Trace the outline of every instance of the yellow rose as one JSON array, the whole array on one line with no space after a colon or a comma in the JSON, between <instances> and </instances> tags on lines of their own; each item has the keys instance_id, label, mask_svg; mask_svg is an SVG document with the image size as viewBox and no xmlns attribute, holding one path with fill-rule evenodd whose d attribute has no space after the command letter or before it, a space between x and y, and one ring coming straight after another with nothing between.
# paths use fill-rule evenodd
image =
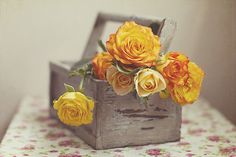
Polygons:
<instances>
[{"instance_id":1,"label":"yellow rose","mask_svg":"<svg viewBox=\"0 0 236 157\"><path fill-rule=\"evenodd\" d=\"M134 88L133 76L131 75L126 75L120 72L115 68L117 67L112 66L111 67L107 69L106 78L107 76L107 81L108 81L111 86L112 84L113 89L117 95L125 95L132 91Z\"/></svg>"},{"instance_id":2,"label":"yellow rose","mask_svg":"<svg viewBox=\"0 0 236 157\"><path fill-rule=\"evenodd\" d=\"M193 103L198 97L200 92L202 81L203 81L204 73L201 68L198 67L195 63L191 62L189 62L188 65L189 77L184 85L175 85L173 84L168 87L171 96L174 100L176 102L180 104L180 105L184 105L189 103Z\"/></svg>"},{"instance_id":3,"label":"yellow rose","mask_svg":"<svg viewBox=\"0 0 236 157\"><path fill-rule=\"evenodd\" d=\"M101 52L103 53L98 53L93 59L92 61L93 71L97 78L100 79L104 80L106 78L105 76L107 68L109 68L111 66L113 57L110 54L106 52Z\"/></svg>"},{"instance_id":4,"label":"yellow rose","mask_svg":"<svg viewBox=\"0 0 236 157\"><path fill-rule=\"evenodd\" d=\"M125 22L122 26L121 25L116 33L117 34L111 34L109 39L106 43L106 46L109 53L117 60L123 64L127 65L136 66L134 67L146 66L150 67L156 65L156 62L159 56L160 48L160 44L159 37L153 34L151 28L139 25L132 21L130 22Z\"/></svg>"},{"instance_id":5,"label":"yellow rose","mask_svg":"<svg viewBox=\"0 0 236 157\"><path fill-rule=\"evenodd\" d=\"M73 126L79 126L83 124L87 124L91 123L93 119L93 115L92 111L94 107L94 101L88 98L83 94L79 92L67 92L60 96L59 99L54 101L53 104L55 110L57 110L57 114L61 122L62 122L65 124Z\"/></svg>"},{"instance_id":6,"label":"yellow rose","mask_svg":"<svg viewBox=\"0 0 236 157\"><path fill-rule=\"evenodd\" d=\"M140 70L136 75L134 79L135 85L136 90L138 95L141 97L145 97L160 91L164 90L166 87L166 83L162 75L158 72L154 70L147 68L146 69Z\"/></svg>"}]
</instances>

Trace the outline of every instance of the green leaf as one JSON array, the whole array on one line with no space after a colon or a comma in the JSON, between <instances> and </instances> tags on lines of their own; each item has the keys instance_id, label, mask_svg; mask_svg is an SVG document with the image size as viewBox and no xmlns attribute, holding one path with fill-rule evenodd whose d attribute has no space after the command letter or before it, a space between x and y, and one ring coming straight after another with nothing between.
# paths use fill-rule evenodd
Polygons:
<instances>
[{"instance_id":1,"label":"green leaf","mask_svg":"<svg viewBox=\"0 0 236 157\"><path fill-rule=\"evenodd\" d=\"M67 92L75 92L75 91L74 87L65 83L64 82L64 86Z\"/></svg>"},{"instance_id":2,"label":"green leaf","mask_svg":"<svg viewBox=\"0 0 236 157\"><path fill-rule=\"evenodd\" d=\"M81 77L85 75L86 73L87 72L83 69L76 69L78 70L70 71L69 73L69 77L77 76L81 76Z\"/></svg>"},{"instance_id":3,"label":"green leaf","mask_svg":"<svg viewBox=\"0 0 236 157\"><path fill-rule=\"evenodd\" d=\"M74 64L71 69L71 71L74 71L78 69L79 68L80 68L86 64L87 64L92 61L92 58L84 58Z\"/></svg>"},{"instance_id":4,"label":"green leaf","mask_svg":"<svg viewBox=\"0 0 236 157\"><path fill-rule=\"evenodd\" d=\"M146 108L148 103L149 97L148 96L144 97L139 97L136 90L133 92L133 97L134 95L135 99L139 100L141 104L145 105Z\"/></svg>"},{"instance_id":5,"label":"green leaf","mask_svg":"<svg viewBox=\"0 0 236 157\"><path fill-rule=\"evenodd\" d=\"M105 52L107 51L105 46L102 40L99 40L98 43L99 47Z\"/></svg>"},{"instance_id":6,"label":"green leaf","mask_svg":"<svg viewBox=\"0 0 236 157\"><path fill-rule=\"evenodd\" d=\"M144 68L144 67L137 68L131 71L129 71L125 69L116 61L115 60L114 64L119 72L123 73L127 75L131 75L136 73L140 70Z\"/></svg>"},{"instance_id":7,"label":"green leaf","mask_svg":"<svg viewBox=\"0 0 236 157\"><path fill-rule=\"evenodd\" d=\"M130 73L130 71L128 71L118 64L118 62L116 62L115 65L118 71L127 75L131 74Z\"/></svg>"},{"instance_id":8,"label":"green leaf","mask_svg":"<svg viewBox=\"0 0 236 157\"><path fill-rule=\"evenodd\" d=\"M73 70L69 72L69 77L78 76L83 77L87 75L91 75L92 73L92 64L85 64L83 67Z\"/></svg>"},{"instance_id":9,"label":"green leaf","mask_svg":"<svg viewBox=\"0 0 236 157\"><path fill-rule=\"evenodd\" d=\"M146 104L147 104L148 100L148 97L140 97L141 103Z\"/></svg>"},{"instance_id":10,"label":"green leaf","mask_svg":"<svg viewBox=\"0 0 236 157\"><path fill-rule=\"evenodd\" d=\"M80 74L78 70L73 70L75 71L70 71L69 73L69 77L80 76Z\"/></svg>"}]
</instances>

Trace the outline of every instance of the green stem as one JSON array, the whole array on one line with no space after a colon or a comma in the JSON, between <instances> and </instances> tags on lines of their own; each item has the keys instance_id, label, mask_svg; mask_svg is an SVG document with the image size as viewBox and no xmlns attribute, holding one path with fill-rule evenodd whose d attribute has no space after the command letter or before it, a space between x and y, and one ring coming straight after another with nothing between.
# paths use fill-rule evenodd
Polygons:
<instances>
[{"instance_id":1,"label":"green stem","mask_svg":"<svg viewBox=\"0 0 236 157\"><path fill-rule=\"evenodd\" d=\"M79 86L79 91L83 93L84 91L83 84L84 86L85 77L84 75L81 79Z\"/></svg>"},{"instance_id":2,"label":"green stem","mask_svg":"<svg viewBox=\"0 0 236 157\"><path fill-rule=\"evenodd\" d=\"M103 42L101 41L103 40L99 40L98 43L98 44L103 51L106 52L107 51L105 46Z\"/></svg>"}]
</instances>

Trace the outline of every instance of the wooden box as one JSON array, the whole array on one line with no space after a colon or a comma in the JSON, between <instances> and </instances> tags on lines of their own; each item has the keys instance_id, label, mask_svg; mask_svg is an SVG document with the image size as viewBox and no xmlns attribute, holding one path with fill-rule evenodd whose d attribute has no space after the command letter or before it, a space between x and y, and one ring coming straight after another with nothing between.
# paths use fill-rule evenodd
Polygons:
<instances>
[{"instance_id":1,"label":"wooden box","mask_svg":"<svg viewBox=\"0 0 236 157\"><path fill-rule=\"evenodd\" d=\"M170 99L160 99L158 94L151 96L147 105L141 104L139 100L135 99L132 93L124 96L117 96L113 91L112 87L105 81L98 80L93 78L88 78L85 83L86 88L85 93L94 98L95 102L94 117L92 124L77 127L65 126L70 129L79 137L95 149L105 149L119 147L150 144L155 143L163 143L172 141L176 141L180 139L181 115L181 106L175 103ZM176 28L176 23L173 21L168 19L128 16L114 15L103 13L99 13L96 20L89 40L84 52L83 57L90 57L95 55L97 46L97 42L100 38L107 21L123 22L132 20L139 24L152 27L153 31L159 35L162 44L161 51L166 51L168 48ZM55 118L57 118L56 112L52 106L52 101L60 96L65 90L63 84L67 83L77 87L80 79L78 77L74 78L68 78L68 72L72 67L77 65L72 62L50 62L50 115Z\"/></svg>"}]
</instances>

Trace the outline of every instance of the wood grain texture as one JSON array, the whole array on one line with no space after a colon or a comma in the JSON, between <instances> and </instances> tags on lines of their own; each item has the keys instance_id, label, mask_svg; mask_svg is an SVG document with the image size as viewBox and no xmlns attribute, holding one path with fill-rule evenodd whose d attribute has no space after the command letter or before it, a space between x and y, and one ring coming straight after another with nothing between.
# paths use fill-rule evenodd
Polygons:
<instances>
[{"instance_id":1,"label":"wood grain texture","mask_svg":"<svg viewBox=\"0 0 236 157\"><path fill-rule=\"evenodd\" d=\"M85 94L95 99L95 108L93 114L94 119L91 124L78 127L65 126L70 129L79 137L95 149L105 149L119 147L150 144L153 143L161 143L179 140L180 138L181 116L181 108L179 105L175 104L169 99L160 99L158 94L151 96L147 105L145 105L135 98L132 93L124 96L119 96L115 94L111 86L106 81L89 78L85 81ZM173 37L176 28L176 24L173 20L160 18L133 16L126 16L103 13L99 13L96 20L91 34L84 52L83 57L84 58L92 57L96 51L96 46L97 42L100 38L106 22L109 21L123 22L132 20L140 24L147 26L153 25L151 26L157 27L153 31L159 35L162 44L161 53L166 52ZM50 62L50 104L55 99L56 99L65 91L63 84L66 83L70 84L76 87L79 84L80 78L68 78L68 73L70 69L77 68L79 64L72 62ZM50 105L50 113L52 117L57 118L56 112Z\"/></svg>"},{"instance_id":2,"label":"wood grain texture","mask_svg":"<svg viewBox=\"0 0 236 157\"><path fill-rule=\"evenodd\" d=\"M160 143L179 140L180 136L181 118L181 108L179 105L175 104L169 99L160 99L158 94L151 96L146 107L143 103L142 105L131 93L124 96L117 96L110 85L105 81L97 80L92 78L88 78L85 83L86 89L85 91L86 95L93 97L95 101L94 120L92 124L75 127L65 126L74 131L74 133L95 149L103 149L128 146L137 145L143 145L153 143ZM65 90L62 84L65 82L74 86L78 86L79 78L68 78L69 67L68 65L54 62L56 63L51 63L51 71L54 75L51 75L51 101L58 98ZM51 107L50 113L52 117L57 118L56 111Z\"/></svg>"},{"instance_id":3,"label":"wood grain texture","mask_svg":"<svg viewBox=\"0 0 236 157\"><path fill-rule=\"evenodd\" d=\"M140 103L137 99L133 97L132 93L124 96L117 96L114 92L111 86L106 83L100 83L99 93L97 92L96 104L97 110L97 126L99 126L98 139L96 148L99 149L128 146L137 145L142 145L152 143L159 143L178 140L180 137L181 108L179 105L173 103L170 99L164 100L159 98L157 94L150 97L147 107L143 104ZM156 108L161 109L156 111Z\"/></svg>"},{"instance_id":4,"label":"wood grain texture","mask_svg":"<svg viewBox=\"0 0 236 157\"><path fill-rule=\"evenodd\" d=\"M160 53L163 54L167 52L171 42L174 36L176 29L177 25L175 21L171 19L168 19L168 18L164 20L162 24L163 24L160 30L160 32L159 37L160 35L161 48Z\"/></svg>"}]
</instances>

